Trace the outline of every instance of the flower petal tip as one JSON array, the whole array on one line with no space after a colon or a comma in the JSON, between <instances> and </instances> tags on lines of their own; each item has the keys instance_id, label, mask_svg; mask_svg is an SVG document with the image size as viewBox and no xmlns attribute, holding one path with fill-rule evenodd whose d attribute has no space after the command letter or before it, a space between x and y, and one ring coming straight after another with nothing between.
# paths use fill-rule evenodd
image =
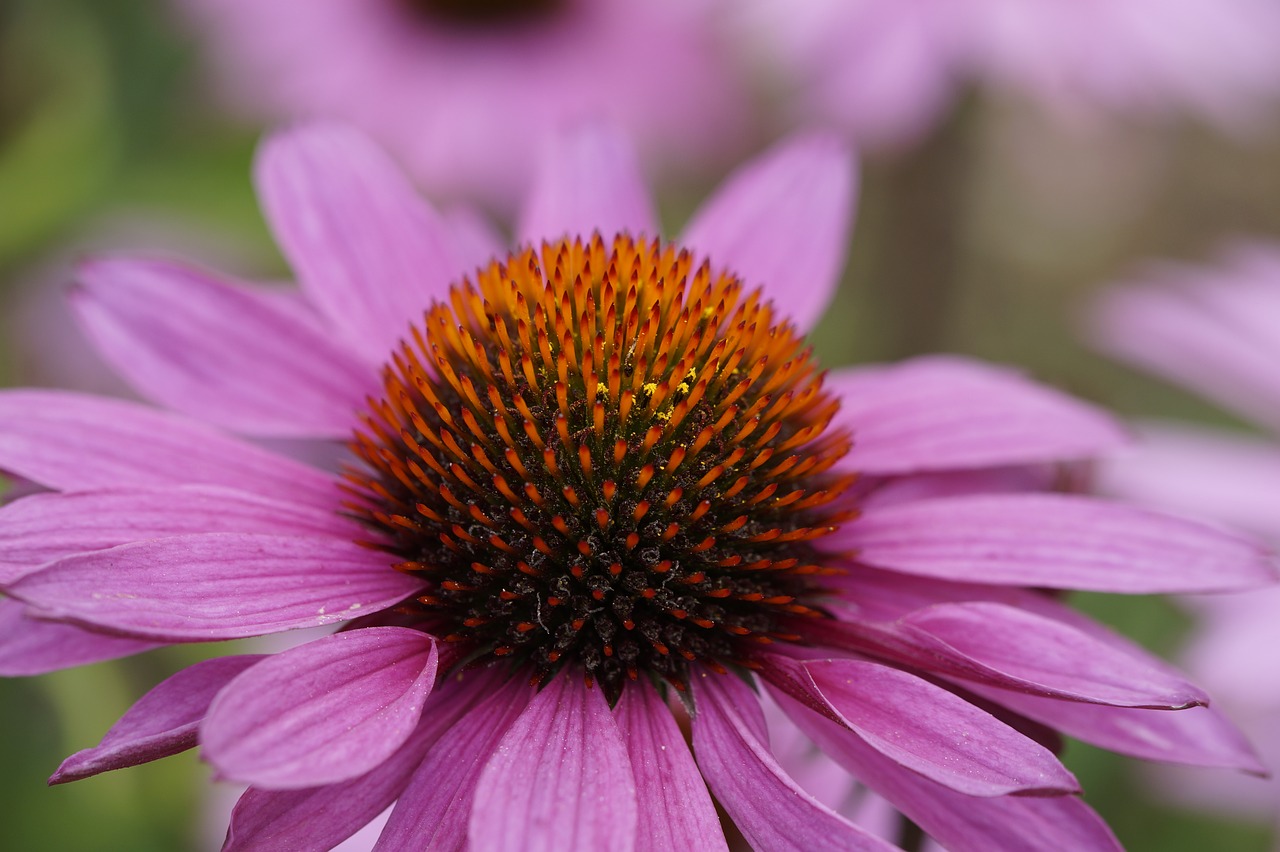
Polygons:
<instances>
[{"instance_id":1,"label":"flower petal tip","mask_svg":"<svg viewBox=\"0 0 1280 852\"><path fill-rule=\"evenodd\" d=\"M69 756L60 764L58 768L46 781L47 786L54 786L80 780L92 774L81 771L81 766L85 752L81 751Z\"/></svg>"}]
</instances>

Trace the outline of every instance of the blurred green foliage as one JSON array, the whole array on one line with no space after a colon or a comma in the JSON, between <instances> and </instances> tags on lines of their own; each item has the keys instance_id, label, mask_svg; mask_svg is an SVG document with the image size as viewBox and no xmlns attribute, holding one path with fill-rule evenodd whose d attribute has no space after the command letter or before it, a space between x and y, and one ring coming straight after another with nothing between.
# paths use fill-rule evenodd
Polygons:
<instances>
[{"instance_id":1,"label":"blurred green foliage","mask_svg":"<svg viewBox=\"0 0 1280 852\"><path fill-rule=\"evenodd\" d=\"M868 163L849 268L835 306L813 337L826 364L886 359L928 350L957 351L1024 365L1040 376L1127 413L1223 418L1194 398L1121 369L1086 351L1078 341L1075 314L1087 290L1147 256L1202 257L1217 240L1235 233L1280 235L1280 158L1274 137L1235 143L1195 126L1110 128L1077 134L1044 122L1024 107L973 98L935 139L912 154ZM43 259L122 211L187 223L262 259L244 274L281 275L285 269L268 238L251 191L249 171L257 130L222 117L201 83L193 41L177 24L173 7L159 0L0 0L0 296L7 295ZM7 849L158 850L200 848L207 769L191 754L49 790L42 782L68 753L92 745L136 697L173 671L220 648L173 649L33 680L0 680L0 812ZM1164 808L1144 789L1133 762L1072 742L1065 756L1097 806L1131 850L1265 850L1270 842L1268 828ZM1173 652L1189 624L1176 608L1161 600L1080 596L1086 610L1160 652ZM703 185L672 190L661 201L669 225L678 225L718 176L708 175ZM1108 163L1120 152L1137 176L1117 195ZM1014 145L1046 149L1039 166L1008 155ZM2 373L14 374L12 347L3 352Z\"/></svg>"}]
</instances>

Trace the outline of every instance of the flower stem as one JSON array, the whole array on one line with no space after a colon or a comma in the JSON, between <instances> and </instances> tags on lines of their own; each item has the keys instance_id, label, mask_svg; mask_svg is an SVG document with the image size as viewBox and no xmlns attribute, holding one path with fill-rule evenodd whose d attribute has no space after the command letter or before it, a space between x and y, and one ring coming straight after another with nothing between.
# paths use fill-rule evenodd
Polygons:
<instances>
[{"instance_id":1,"label":"flower stem","mask_svg":"<svg viewBox=\"0 0 1280 852\"><path fill-rule=\"evenodd\" d=\"M965 218L973 150L971 128L973 111L967 103L957 108L947 122L910 152L888 165L883 174L881 245L877 247L877 268L873 280L885 324L886 357L900 358L946 348L951 317L962 275Z\"/></svg>"}]
</instances>

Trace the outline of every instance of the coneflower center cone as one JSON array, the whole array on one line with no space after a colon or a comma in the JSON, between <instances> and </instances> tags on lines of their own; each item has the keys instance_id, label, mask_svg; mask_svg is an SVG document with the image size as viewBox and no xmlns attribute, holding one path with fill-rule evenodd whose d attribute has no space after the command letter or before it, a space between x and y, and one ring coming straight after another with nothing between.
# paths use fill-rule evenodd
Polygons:
<instances>
[{"instance_id":1,"label":"coneflower center cone","mask_svg":"<svg viewBox=\"0 0 1280 852\"><path fill-rule=\"evenodd\" d=\"M854 514L843 497L852 478L831 468L851 447L848 434L827 428L839 404L822 388L822 376L803 340L760 294L672 245L620 235L608 242L597 235L588 241L563 240L516 252L451 288L449 301L430 308L383 370L384 396L370 406L352 446L368 468L347 472L358 498L350 507L380 534L400 570L422 578L427 588L410 606L436 634L477 654L504 657L529 668L535 682L572 663L615 698L624 680L649 674L682 686L691 663L747 667L762 644L802 639L794 625L821 614L822 577L836 570L817 542Z\"/></svg>"}]
</instances>

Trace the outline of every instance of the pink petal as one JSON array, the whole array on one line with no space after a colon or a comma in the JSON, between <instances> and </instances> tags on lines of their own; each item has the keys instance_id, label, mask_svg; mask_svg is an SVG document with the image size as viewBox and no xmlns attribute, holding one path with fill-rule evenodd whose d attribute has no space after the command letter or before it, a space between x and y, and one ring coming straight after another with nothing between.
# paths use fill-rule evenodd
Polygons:
<instances>
[{"instance_id":1,"label":"pink petal","mask_svg":"<svg viewBox=\"0 0 1280 852\"><path fill-rule=\"evenodd\" d=\"M795 46L796 58L805 68L803 84L795 105L803 117L838 123L861 148L902 152L911 149L947 111L956 94L954 33L957 29L950 20L956 14L982 14L951 4L934 7L922 3L894 3L885 4L841 3L827 7L811 6L823 20L810 23L806 29L819 40ZM801 8L777 4L789 17ZM841 20L830 20L831 14L840 14Z\"/></svg>"},{"instance_id":2,"label":"pink petal","mask_svg":"<svg viewBox=\"0 0 1280 852\"><path fill-rule=\"evenodd\" d=\"M1216 698L1233 707L1260 712L1265 708L1280 708L1280 668L1270 668L1267 676L1259 678L1258 649L1280 647L1280 585L1269 589L1242 594L1184 601L1196 615L1198 623L1179 659L1191 670L1207 682ZM1280 745L1280 727L1276 727L1277 745Z\"/></svg>"},{"instance_id":3,"label":"pink petal","mask_svg":"<svg viewBox=\"0 0 1280 852\"><path fill-rule=\"evenodd\" d=\"M653 687L642 681L625 686L614 714L626 743L636 781L638 809L646 817L640 821L636 852L676 851L685 849L728 850L724 834L706 786L672 714Z\"/></svg>"},{"instance_id":4,"label":"pink petal","mask_svg":"<svg viewBox=\"0 0 1280 852\"><path fill-rule=\"evenodd\" d=\"M27 617L27 606L19 601L0 597L0 676L10 677L38 675L58 670L137 654L161 646L156 643L93 632L76 626Z\"/></svg>"},{"instance_id":5,"label":"pink petal","mask_svg":"<svg viewBox=\"0 0 1280 852\"><path fill-rule=\"evenodd\" d=\"M347 781L304 789L279 791L250 788L241 797L232 814L224 852L295 852L300 849L327 849L355 834L391 805L403 793L417 767L451 727L474 707L476 701L495 685L495 679L484 672L471 672L459 679L445 680L427 698L421 721L408 738L388 758L366 774Z\"/></svg>"},{"instance_id":6,"label":"pink petal","mask_svg":"<svg viewBox=\"0 0 1280 852\"><path fill-rule=\"evenodd\" d=\"M426 744L418 745L411 739L402 745L398 752L373 771L348 782L298 790L275 791L249 787L236 801L221 852L294 852L301 849L337 852L366 852L373 848L381 828L379 817L396 798L397 792L389 792L388 787L403 787L407 771L400 771L401 764L420 761ZM386 801L380 810L369 815L369 803ZM221 831L222 820L206 818L206 822Z\"/></svg>"},{"instance_id":7,"label":"pink petal","mask_svg":"<svg viewBox=\"0 0 1280 852\"><path fill-rule=\"evenodd\" d=\"M802 665L817 693L850 732L887 757L952 790L974 796L999 796L1019 792L1079 792L1078 783L1049 751L957 695L903 671L872 663L849 660L812 660Z\"/></svg>"},{"instance_id":8,"label":"pink petal","mask_svg":"<svg viewBox=\"0 0 1280 852\"><path fill-rule=\"evenodd\" d=\"M951 646L919 619L938 612L963 613L972 608L978 613L974 620L1013 618L1014 624L1002 629L1007 635L1025 629L1032 642L1079 644L1078 652L1131 672L1130 685L1148 690L1145 694L1131 691L1120 704L1167 707L1171 699L1205 698L1200 690L1187 683L1182 672L1130 640L1106 628L1056 599L1053 595L1025 588L948 582L864 568L838 579L842 598L857 602L856 612L835 631L837 646L878 654L909 666L921 666L970 680L965 689L976 689L975 682L1027 694L1051 695L1069 702L1113 703L1115 683L1080 681L1079 672L1064 679L1061 671L1051 676L1056 687L1048 689L1044 675L1010 662L995 640L996 657L990 655L961 629L956 631L956 646ZM865 645L839 645L839 636L851 633L867 641ZM1154 702L1158 695L1164 695L1164 703ZM1100 695L1110 695L1110 700L1099 701ZM839 616L841 603L833 602Z\"/></svg>"},{"instance_id":9,"label":"pink petal","mask_svg":"<svg viewBox=\"0 0 1280 852\"><path fill-rule=\"evenodd\" d=\"M35 494L0 508L0 583L12 583L45 563L78 553L100 550L139 540L207 532L290 533L311 536L332 536L349 540L362 537L360 527L338 515L301 504L280 501L215 486L180 486L163 488L127 488Z\"/></svg>"},{"instance_id":10,"label":"pink petal","mask_svg":"<svg viewBox=\"0 0 1280 852\"><path fill-rule=\"evenodd\" d=\"M261 654L217 658L192 665L162 682L137 701L106 734L98 746L78 752L65 760L48 782L54 784L78 780L107 771L137 765L181 752L196 745L198 727L218 692L230 681L265 658Z\"/></svg>"},{"instance_id":11,"label":"pink petal","mask_svg":"<svg viewBox=\"0 0 1280 852\"><path fill-rule=\"evenodd\" d=\"M1086 704L974 685L970 689L1027 717L1045 723L1072 737L1112 751L1152 760L1197 766L1230 768L1266 775L1267 769L1239 729L1214 707L1197 706L1175 711Z\"/></svg>"},{"instance_id":12,"label":"pink petal","mask_svg":"<svg viewBox=\"0 0 1280 852\"><path fill-rule=\"evenodd\" d=\"M841 728L781 693L773 694L794 722L827 753L921 827L951 852L989 852L994 849L1010 852L1053 852L1121 849L1108 827L1091 809L1074 796L1008 796L977 798L958 793L901 767L856 738L843 736Z\"/></svg>"},{"instance_id":13,"label":"pink petal","mask_svg":"<svg viewBox=\"0 0 1280 852\"><path fill-rule=\"evenodd\" d=\"M607 241L620 232L656 237L659 230L651 200L632 145L623 134L609 126L583 124L550 137L541 153L532 189L516 230L518 243L537 246L542 240L581 237L585 242L596 231Z\"/></svg>"},{"instance_id":14,"label":"pink petal","mask_svg":"<svg viewBox=\"0 0 1280 852\"><path fill-rule=\"evenodd\" d=\"M341 496L331 476L235 439L186 418L134 403L58 391L17 390L0 393L0 468L58 490L129 486L151 486L193 484L218 485L327 509L336 509Z\"/></svg>"},{"instance_id":15,"label":"pink petal","mask_svg":"<svg viewBox=\"0 0 1280 852\"><path fill-rule=\"evenodd\" d=\"M1177 513L1208 517L1280 541L1280 444L1241 432L1187 426L1165 422L1144 422L1138 425L1136 444L1108 458L1098 466L1095 479L1097 491Z\"/></svg>"},{"instance_id":16,"label":"pink petal","mask_svg":"<svg viewBox=\"0 0 1280 852\"><path fill-rule=\"evenodd\" d=\"M848 618L860 622L894 622L915 610L941 603L976 601L996 602L1056 617L1061 613L1060 607L1051 613L1040 612L1039 606L1047 597L1047 593L1027 588L947 581L860 566L839 576L832 577L831 584L840 590L840 598L832 605L838 609L848 604L857 608L849 611Z\"/></svg>"},{"instance_id":17,"label":"pink petal","mask_svg":"<svg viewBox=\"0 0 1280 852\"><path fill-rule=\"evenodd\" d=\"M396 627L374 627L335 634L275 655L231 682L214 702L200 731L204 755L221 776L269 789L292 789L346 781L369 772L393 754L415 730L435 681L437 662L435 639L419 631Z\"/></svg>"},{"instance_id":18,"label":"pink petal","mask_svg":"<svg viewBox=\"0 0 1280 852\"><path fill-rule=\"evenodd\" d=\"M378 852L412 852L423 849L465 849L474 795L481 773L501 740L528 705L532 692L525 677L518 677L503 684L494 681L488 695L456 722L432 749L415 772L400 797L375 847Z\"/></svg>"},{"instance_id":19,"label":"pink petal","mask_svg":"<svg viewBox=\"0 0 1280 852\"><path fill-rule=\"evenodd\" d=\"M444 213L445 223L451 234L451 241L455 247L462 264L462 270L470 275L475 268L483 268L495 260L501 260L507 256L508 250L500 233L477 211L468 207L455 207Z\"/></svg>"},{"instance_id":20,"label":"pink petal","mask_svg":"<svg viewBox=\"0 0 1280 852\"><path fill-rule=\"evenodd\" d=\"M166 406L234 431L271 436L348 438L356 411L362 409L365 395L376 386L376 375L340 346L318 322L300 322L298 312L287 310L278 300L197 269L163 261L115 259L90 262L81 267L78 278L81 288L72 293L72 306L103 357L142 394Z\"/></svg>"},{"instance_id":21,"label":"pink petal","mask_svg":"<svg viewBox=\"0 0 1280 852\"><path fill-rule=\"evenodd\" d=\"M1121 706L1171 709L1207 702L1205 694L1172 671L1062 622L1002 604L981 601L938 605L919 610L890 625L863 622L829 623L816 628L816 636L822 645L865 653L901 664L1000 688L1075 701Z\"/></svg>"},{"instance_id":22,"label":"pink petal","mask_svg":"<svg viewBox=\"0 0 1280 852\"><path fill-rule=\"evenodd\" d=\"M901 619L907 633L927 644L1023 680L1031 687L1022 691L1036 693L1035 685L1044 684L1048 692L1075 693L1090 702L1126 706L1175 708L1207 703L1207 696L1165 665L1158 665L1124 651L1061 622L1003 604L986 602L970 602L932 606L915 612Z\"/></svg>"},{"instance_id":23,"label":"pink petal","mask_svg":"<svg viewBox=\"0 0 1280 852\"><path fill-rule=\"evenodd\" d=\"M1014 495L980 495L924 500L872 509L840 531L840 544L857 549L860 562L900 572L951 580L1130 593L1206 591L1252 588L1273 582L1278 575L1273 555L1253 539L1212 526L1128 505L1069 495L1022 494Z\"/></svg>"},{"instance_id":24,"label":"pink petal","mask_svg":"<svg viewBox=\"0 0 1280 852\"><path fill-rule=\"evenodd\" d=\"M828 375L827 387L841 399L841 409L832 424L850 429L855 446L845 461L848 466L868 474L895 475L925 471L1017 465L1090 457L1124 444L1126 438L1115 421L1099 409L1024 378L1015 371L957 357L925 357L894 365L835 370Z\"/></svg>"},{"instance_id":25,"label":"pink petal","mask_svg":"<svg viewBox=\"0 0 1280 852\"><path fill-rule=\"evenodd\" d=\"M1248 419L1280 429L1280 382L1276 379L1275 363L1280 354L1280 322L1276 321L1280 289L1274 286L1277 272L1236 267L1205 272L1175 267L1153 270L1156 283L1114 289L1097 302L1093 318L1094 334L1101 348L1122 359L1161 376L1243 414Z\"/></svg>"},{"instance_id":26,"label":"pink petal","mask_svg":"<svg viewBox=\"0 0 1280 852\"><path fill-rule=\"evenodd\" d=\"M109 549L64 558L10 586L8 592L38 609L41 616L79 622L130 635L173 642L237 638L337 622L399 603L419 588L419 582L391 568L389 559L359 545L333 538L227 533L210 533L136 542Z\"/></svg>"},{"instance_id":27,"label":"pink petal","mask_svg":"<svg viewBox=\"0 0 1280 852\"><path fill-rule=\"evenodd\" d=\"M447 286L464 270L442 220L381 150L355 131L336 126L310 125L275 135L260 150L256 171L258 190L268 220L305 293L339 333L372 364L384 363L393 347L430 304L447 296Z\"/></svg>"},{"instance_id":28,"label":"pink petal","mask_svg":"<svg viewBox=\"0 0 1280 852\"><path fill-rule=\"evenodd\" d=\"M561 852L635 849L637 822L636 788L625 744L600 688L586 688L580 673L569 668L545 686L502 738L478 780L469 827L470 848L479 851L520 849L535 852Z\"/></svg>"},{"instance_id":29,"label":"pink petal","mask_svg":"<svg viewBox=\"0 0 1280 852\"><path fill-rule=\"evenodd\" d=\"M737 274L749 288L761 287L775 306L803 332L815 326L835 291L843 268L851 224L856 178L850 153L841 141L826 135L802 135L791 138L731 176L697 212L683 233L681 243L710 260L714 268L724 268Z\"/></svg>"},{"instance_id":30,"label":"pink petal","mask_svg":"<svg viewBox=\"0 0 1280 852\"><path fill-rule=\"evenodd\" d=\"M876 836L892 840L900 824L896 813L868 813L868 793L860 782L828 757L790 721L774 701L762 696L761 702L766 721L771 753L779 764L797 785L821 804L835 811ZM759 676L768 677L763 671Z\"/></svg>"},{"instance_id":31,"label":"pink petal","mask_svg":"<svg viewBox=\"0 0 1280 852\"><path fill-rule=\"evenodd\" d=\"M817 802L790 779L768 750L766 724L757 698L746 685L728 675L703 675L694 680L694 694L697 711L693 720L693 743L699 768L716 797L753 848L773 850L892 850L897 848L869 834Z\"/></svg>"},{"instance_id":32,"label":"pink petal","mask_svg":"<svg viewBox=\"0 0 1280 852\"><path fill-rule=\"evenodd\" d=\"M1062 487L1065 472L1063 465L1045 463L1037 465L959 470L915 474L879 480L860 502L863 509L938 497L949 497L982 493L1018 493L1052 491Z\"/></svg>"}]
</instances>

